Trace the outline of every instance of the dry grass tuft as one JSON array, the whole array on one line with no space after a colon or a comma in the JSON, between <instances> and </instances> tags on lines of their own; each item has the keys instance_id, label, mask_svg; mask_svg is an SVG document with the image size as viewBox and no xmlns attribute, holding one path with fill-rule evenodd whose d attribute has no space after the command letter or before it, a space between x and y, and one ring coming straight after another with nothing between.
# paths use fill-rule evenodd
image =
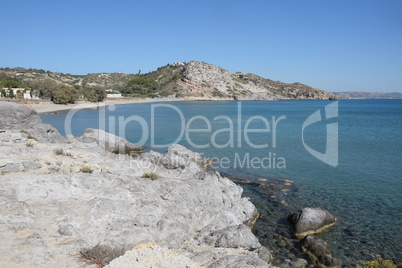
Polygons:
<instances>
[{"instance_id":1,"label":"dry grass tuft","mask_svg":"<svg viewBox=\"0 0 402 268\"><path fill-rule=\"evenodd\" d=\"M96 268L101 268L107 265L113 260L123 255L128 250L124 247L115 247L104 245L99 244L91 248L84 248L79 251L80 259L87 265L95 265L98 267Z\"/></svg>"},{"instance_id":2,"label":"dry grass tuft","mask_svg":"<svg viewBox=\"0 0 402 268\"><path fill-rule=\"evenodd\" d=\"M54 150L54 153L57 155L63 155L64 151L62 148L58 148Z\"/></svg>"},{"instance_id":3,"label":"dry grass tuft","mask_svg":"<svg viewBox=\"0 0 402 268\"><path fill-rule=\"evenodd\" d=\"M142 178L149 178L151 180L156 180L158 177L156 173L154 172L149 172L147 173L143 173Z\"/></svg>"},{"instance_id":4,"label":"dry grass tuft","mask_svg":"<svg viewBox=\"0 0 402 268\"><path fill-rule=\"evenodd\" d=\"M31 142L27 142L26 145L28 147L34 147L34 144Z\"/></svg>"}]
</instances>

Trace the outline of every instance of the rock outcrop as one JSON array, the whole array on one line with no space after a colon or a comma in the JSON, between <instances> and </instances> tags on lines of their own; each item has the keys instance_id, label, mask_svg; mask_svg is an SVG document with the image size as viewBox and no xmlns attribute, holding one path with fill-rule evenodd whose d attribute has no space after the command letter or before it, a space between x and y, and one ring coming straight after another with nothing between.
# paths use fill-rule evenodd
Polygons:
<instances>
[{"instance_id":1,"label":"rock outcrop","mask_svg":"<svg viewBox=\"0 0 402 268\"><path fill-rule=\"evenodd\" d=\"M66 138L61 135L57 130L57 129L50 125L41 123L31 128L26 130L30 137L40 142L47 143L62 143L67 142Z\"/></svg>"},{"instance_id":2,"label":"rock outcrop","mask_svg":"<svg viewBox=\"0 0 402 268\"><path fill-rule=\"evenodd\" d=\"M9 102L0 102L0 130L15 129L21 130L22 129L30 129L42 123L40 118L36 111L28 107Z\"/></svg>"},{"instance_id":3,"label":"rock outcrop","mask_svg":"<svg viewBox=\"0 0 402 268\"><path fill-rule=\"evenodd\" d=\"M178 81L178 85L182 88L181 94L187 96L220 99L233 99L242 101L253 100L267 100L290 99L335 99L335 95L319 89L312 88L306 85L299 83L294 83L290 84L263 78L254 74L237 72L233 73L214 65L195 61L191 61L183 67L183 71L181 81Z\"/></svg>"},{"instance_id":4,"label":"rock outcrop","mask_svg":"<svg viewBox=\"0 0 402 268\"><path fill-rule=\"evenodd\" d=\"M0 102L0 130L12 130L10 129L19 130L25 133L30 137L38 141L46 143L59 143L66 142L66 138L59 134L59 133L55 128L48 124L43 124L37 112L31 108L13 103L7 102Z\"/></svg>"},{"instance_id":5,"label":"rock outcrop","mask_svg":"<svg viewBox=\"0 0 402 268\"><path fill-rule=\"evenodd\" d=\"M82 136L77 139L84 143L91 143L96 146L100 146L101 148L106 150L110 152L117 153L128 154L132 152L138 153L139 152L143 152L144 150L142 147L131 143L126 140L115 135L104 131L99 129L93 129L88 128L84 132Z\"/></svg>"},{"instance_id":6,"label":"rock outcrop","mask_svg":"<svg viewBox=\"0 0 402 268\"><path fill-rule=\"evenodd\" d=\"M123 257L124 267L140 267L126 262L139 255L149 254L142 260L144 264L161 263L161 268L173 263L188 263L190 267L269 267L270 252L261 245L245 224L253 223L258 214L249 199L242 196L242 188L218 173L206 171L198 159L198 155L179 145L171 146L166 154L151 152L142 154L134 158L128 155L116 155L99 146L91 146L73 139L68 143L44 143L33 139L27 133L21 133L19 128L27 126L15 124L16 128L0 132L0 236L4 242L0 244L0 267L81 267L84 261L79 258L81 250L103 245L134 250ZM152 180L145 177L148 172L156 172L158 179ZM142 248L139 252L137 246L153 244L152 251Z\"/></svg>"},{"instance_id":7,"label":"rock outcrop","mask_svg":"<svg viewBox=\"0 0 402 268\"><path fill-rule=\"evenodd\" d=\"M336 259L332 257L328 244L324 240L316 238L311 235L309 235L301 240L301 246L303 253L307 254L316 266L321 267L338 267L340 262Z\"/></svg>"},{"instance_id":8,"label":"rock outcrop","mask_svg":"<svg viewBox=\"0 0 402 268\"><path fill-rule=\"evenodd\" d=\"M309 234L318 233L329 227L333 226L336 222L336 218L327 211L319 208L305 208L298 211L288 216L288 221L292 224L295 234L298 238L302 238Z\"/></svg>"}]
</instances>

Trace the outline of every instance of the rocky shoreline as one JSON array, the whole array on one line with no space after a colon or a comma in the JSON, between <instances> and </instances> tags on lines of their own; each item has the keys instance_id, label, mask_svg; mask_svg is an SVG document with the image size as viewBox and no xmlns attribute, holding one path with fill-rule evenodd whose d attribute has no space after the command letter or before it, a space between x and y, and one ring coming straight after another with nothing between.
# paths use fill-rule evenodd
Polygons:
<instances>
[{"instance_id":1,"label":"rocky shoreline","mask_svg":"<svg viewBox=\"0 0 402 268\"><path fill-rule=\"evenodd\" d=\"M50 125L42 124L38 115L33 109L16 104L0 102L0 181L1 197L0 218L0 236L5 243L0 244L0 267L81 267L85 264L117 267L269 267L272 260L270 251L262 245L251 230L259 216L258 210L243 193L243 189L218 172L205 170L206 161L198 154L178 145L172 145L164 155L152 151L132 157L127 151L140 152L141 148L113 135L97 130L87 130L82 137L62 136ZM317 256L315 248L323 243L319 239L309 238L304 247L306 252L318 266L336 266L337 262L331 262L330 255L324 246L324 256ZM300 219L319 221L321 213L314 209L314 213L299 212L290 217L297 230ZM308 233L334 223L326 213L318 225L310 226L300 223ZM305 262L297 267L306 267Z\"/></svg>"}]
</instances>

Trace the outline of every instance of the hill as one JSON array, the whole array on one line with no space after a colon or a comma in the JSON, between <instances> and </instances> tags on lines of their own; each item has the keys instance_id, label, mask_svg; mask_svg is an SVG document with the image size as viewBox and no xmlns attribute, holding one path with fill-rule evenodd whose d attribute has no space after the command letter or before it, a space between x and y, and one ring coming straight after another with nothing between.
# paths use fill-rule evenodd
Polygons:
<instances>
[{"instance_id":1,"label":"hill","mask_svg":"<svg viewBox=\"0 0 402 268\"><path fill-rule=\"evenodd\" d=\"M0 78L14 79L35 91L40 92L46 83L50 85L65 84L78 88L88 86L101 86L105 88L121 92L126 96L146 96L150 97L163 96L189 97L203 99L263 100L290 99L336 99L334 94L299 83L290 84L263 78L254 74L237 72L233 73L214 65L202 62L192 61L188 63L177 63L160 67L155 71L146 74L104 73L95 73L84 75L74 75L35 69L15 68L0 68Z\"/></svg>"}]
</instances>

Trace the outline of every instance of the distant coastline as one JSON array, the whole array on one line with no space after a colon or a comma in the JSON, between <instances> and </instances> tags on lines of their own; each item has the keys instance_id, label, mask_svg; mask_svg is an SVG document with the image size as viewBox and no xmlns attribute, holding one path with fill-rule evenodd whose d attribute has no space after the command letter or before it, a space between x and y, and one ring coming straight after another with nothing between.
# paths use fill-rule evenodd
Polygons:
<instances>
[{"instance_id":1,"label":"distant coastline","mask_svg":"<svg viewBox=\"0 0 402 268\"><path fill-rule=\"evenodd\" d=\"M402 99L402 93L396 92L374 92L354 91L350 91L346 92L333 92L331 93L340 98L359 99Z\"/></svg>"}]
</instances>

